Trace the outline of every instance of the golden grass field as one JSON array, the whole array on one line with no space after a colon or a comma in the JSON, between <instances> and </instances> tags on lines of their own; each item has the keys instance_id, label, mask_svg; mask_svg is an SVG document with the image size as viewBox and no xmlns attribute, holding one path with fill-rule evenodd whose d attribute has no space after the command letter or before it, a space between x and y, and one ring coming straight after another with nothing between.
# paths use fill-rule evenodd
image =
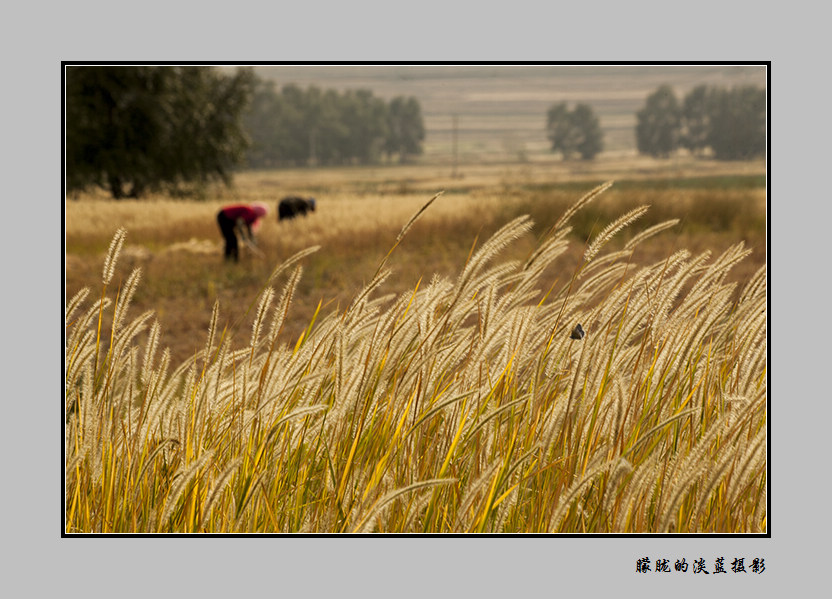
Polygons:
<instances>
[{"instance_id":1,"label":"golden grass field","mask_svg":"<svg viewBox=\"0 0 832 599\"><path fill-rule=\"evenodd\" d=\"M112 201L95 193L66 202L67 394L67 532L765 532L766 413L765 312L766 216L765 165L639 159L578 165L549 162L463 166L454 178L448 165L241 173L232 189L206 188L199 200ZM283 224L271 216L259 231L263 258L242 251L240 264L224 264L215 214L226 202L275 201L291 192L316 196L318 212ZM616 182L561 223L577 200L608 179ZM577 343L567 337L575 321L584 322L588 335ZM439 191L440 195L399 239L402 227ZM641 242L638 234L656 225L656 235ZM279 265L314 245L315 252Z\"/></svg>"},{"instance_id":2,"label":"golden grass field","mask_svg":"<svg viewBox=\"0 0 832 599\"><path fill-rule=\"evenodd\" d=\"M536 221L535 235L546 229L574 199L601 181L618 181L599 201L571 251L576 260L586 236L599 230L623 208L645 203L652 206L647 223L670 218L686 219L675 233L653 241L643 259L663 257L678 247L719 251L742 239L755 250L738 273L748 275L765 261L765 192L764 188L698 189L693 185L679 189L661 182L702 177L752 177L765 171L762 163L678 162L669 166L646 158L564 166L557 162L484 165L465 165L454 179L447 165L250 172L237 175L233 189L218 187L207 190L203 201L170 200L163 197L115 202L99 191L66 204L66 287L68 296L95 281L108 245L116 229L123 226L128 232L120 276L126 276L134 265L143 267L143 284L133 301L135 311L155 309L176 359L186 359L197 347L192 340L207 328L214 300L219 298L233 320L243 315L275 264L307 246L320 245L321 249L310 261L286 330L293 336L303 331L319 301L333 307L348 301L373 272L377 263L390 247L403 223L437 191L445 194L425 213L398 251L394 271L384 290L399 293L436 272L447 275L458 271L473 246L515 216L527 213ZM279 224L272 213L263 225L259 243L269 260L244 255L237 268L222 263L222 240L215 221L216 212L226 203L264 201L275 211L277 199L291 192L316 196L320 210L312 216ZM524 237L513 251L520 255L534 247L535 234ZM706 219L736 219L711 227ZM250 320L236 323L244 331L250 324ZM637 181L651 181L640 188Z\"/></svg>"}]
</instances>

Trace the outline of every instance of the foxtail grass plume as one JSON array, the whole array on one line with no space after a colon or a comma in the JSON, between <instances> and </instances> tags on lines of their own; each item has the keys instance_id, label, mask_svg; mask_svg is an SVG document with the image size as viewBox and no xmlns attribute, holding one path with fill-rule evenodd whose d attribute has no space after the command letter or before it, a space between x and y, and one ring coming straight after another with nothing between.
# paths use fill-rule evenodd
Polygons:
<instances>
[{"instance_id":1,"label":"foxtail grass plume","mask_svg":"<svg viewBox=\"0 0 832 599\"><path fill-rule=\"evenodd\" d=\"M110 244L103 268L102 281L105 286L109 284L112 279L114 272L116 263L126 235L126 230L121 226L116 232Z\"/></svg>"},{"instance_id":2,"label":"foxtail grass plume","mask_svg":"<svg viewBox=\"0 0 832 599\"><path fill-rule=\"evenodd\" d=\"M594 239L585 252L584 257L585 262L590 262L598 252L616 233L636 220L646 213L649 207L645 205L630 211L620 217L603 229L599 235Z\"/></svg>"},{"instance_id":3,"label":"foxtail grass plume","mask_svg":"<svg viewBox=\"0 0 832 599\"><path fill-rule=\"evenodd\" d=\"M551 231L556 231L568 222L571 217L592 200L605 191L613 185L613 181L609 181L595 188L583 196L568 209L564 213L558 220L552 228Z\"/></svg>"}]
</instances>

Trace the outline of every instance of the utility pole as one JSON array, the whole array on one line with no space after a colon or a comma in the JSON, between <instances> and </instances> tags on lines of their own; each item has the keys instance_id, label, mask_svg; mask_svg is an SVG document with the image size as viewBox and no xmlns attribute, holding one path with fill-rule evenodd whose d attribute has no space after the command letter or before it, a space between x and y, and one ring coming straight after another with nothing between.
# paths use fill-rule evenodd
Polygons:
<instances>
[{"instance_id":1,"label":"utility pole","mask_svg":"<svg viewBox=\"0 0 832 599\"><path fill-rule=\"evenodd\" d=\"M452 163L452 172L451 177L455 179L458 177L457 169L458 161L457 139L458 125L458 117L455 113L452 117L452 156L453 154Z\"/></svg>"}]
</instances>

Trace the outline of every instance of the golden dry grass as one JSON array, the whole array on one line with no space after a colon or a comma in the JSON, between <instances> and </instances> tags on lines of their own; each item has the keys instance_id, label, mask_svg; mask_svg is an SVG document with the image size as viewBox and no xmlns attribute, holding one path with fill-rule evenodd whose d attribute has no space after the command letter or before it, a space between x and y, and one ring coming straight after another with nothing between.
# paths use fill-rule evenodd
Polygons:
<instances>
[{"instance_id":1,"label":"golden dry grass","mask_svg":"<svg viewBox=\"0 0 832 599\"><path fill-rule=\"evenodd\" d=\"M183 363L164 350L164 328L147 311L127 319L140 297L139 269L114 273L115 294L79 292L67 304L67 532L764 532L766 528L766 285L764 264L738 285L730 272L749 258L747 244L730 242L724 251L692 252L682 248L678 234L659 261L635 260L635 242L652 243L617 229L638 216L634 233L648 229L645 215L604 219L602 210L581 225L584 206L564 222L553 219L536 232L527 216L503 221L505 201L488 214L471 194L479 243L463 238L469 212L429 216L444 197L412 228L389 262L384 257L399 232L379 217L331 231L313 217L266 249L288 257L290 246L317 235L336 249L314 264L320 253L300 256L281 267L249 260L238 266L217 264L218 257L193 252L178 273L183 305L211 302L206 323L190 335L191 351ZM323 291L326 276L344 276L339 305L316 306L297 334L287 326L291 309ZM387 285L388 269L430 247L431 264L414 267L423 274L399 292ZM757 221L730 218L721 204L721 237L749 233ZM248 288L248 314L221 296L235 285ZM157 293L173 283L150 270L141 280ZM429 275L444 269L437 247L448 249L454 275ZM368 197L342 197L343 204L381 206ZM568 335L576 321L584 324L587 336L575 342ZM568 225L587 228L587 237L569 235ZM311 274L313 285L304 292L300 283ZM634 198L627 195L614 203L626 207Z\"/></svg>"}]
</instances>

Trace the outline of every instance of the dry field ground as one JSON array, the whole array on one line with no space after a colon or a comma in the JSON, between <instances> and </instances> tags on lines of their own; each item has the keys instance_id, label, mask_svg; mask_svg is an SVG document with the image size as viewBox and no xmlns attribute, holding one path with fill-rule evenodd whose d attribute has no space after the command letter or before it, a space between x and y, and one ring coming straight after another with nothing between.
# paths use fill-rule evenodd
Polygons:
<instances>
[{"instance_id":1,"label":"dry field ground","mask_svg":"<svg viewBox=\"0 0 832 599\"><path fill-rule=\"evenodd\" d=\"M394 272L379 291L393 294L412 289L420 279L425 285L434 273L454 277L476 246L517 215L530 214L535 223L533 230L510 249L508 257L525 258L540 237L577 198L604 180L617 182L575 223L563 272L547 273L552 282L570 276L569 260L576 264L588 240L625 211L646 203L652 207L631 232L623 232L619 244L649 225L676 217L681 223L642 246L633 259L645 263L663 259L679 248L718 253L742 239L754 252L732 271L737 280L751 275L766 259L766 215L765 164L759 163L730 164L688 160L661 162L643 158L630 160L605 159L584 165L547 161L460 166L456 172L448 165L250 172L237 175L234 188L208 188L199 200L173 200L158 196L141 201L113 201L94 193L66 202L66 293L68 298L84 287L96 288L109 242L119 226L127 229L127 238L113 283L126 278L134 267L142 266L142 280L130 308L135 314L154 309L162 328L162 345L170 347L174 364L190 357L202 346L215 300L220 300L222 326L245 341L253 316L253 305L273 268L297 251L316 245L321 249L304 261L304 271L284 331L283 341L292 344L309 323L320 303L322 313L345 308L358 290L367 283L394 242L401 227L435 192L445 192L415 225L390 260ZM222 263L222 243L214 215L222 205L233 202L265 201L273 208L279 198L293 192L317 197L318 213L282 224L271 214L260 231L260 242L265 259L244 252L238 265Z\"/></svg>"}]
</instances>

